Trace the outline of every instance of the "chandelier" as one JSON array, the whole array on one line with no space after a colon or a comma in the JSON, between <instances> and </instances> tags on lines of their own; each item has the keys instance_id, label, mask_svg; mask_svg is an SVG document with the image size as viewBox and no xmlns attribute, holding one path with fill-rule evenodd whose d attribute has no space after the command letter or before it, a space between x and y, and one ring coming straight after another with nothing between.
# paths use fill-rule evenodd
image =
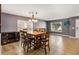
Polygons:
<instances>
[{"instance_id":1,"label":"chandelier","mask_svg":"<svg viewBox=\"0 0 79 59\"><path fill-rule=\"evenodd\" d=\"M38 21L35 17L36 14L37 16L38 12L30 12L31 16L29 20L31 22L37 22Z\"/></svg>"}]
</instances>

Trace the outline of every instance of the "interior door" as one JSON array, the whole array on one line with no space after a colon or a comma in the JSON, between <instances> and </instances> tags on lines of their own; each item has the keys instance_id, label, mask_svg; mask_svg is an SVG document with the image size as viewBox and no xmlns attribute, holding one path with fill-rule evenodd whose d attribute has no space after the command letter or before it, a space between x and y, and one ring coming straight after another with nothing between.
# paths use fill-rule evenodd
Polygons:
<instances>
[{"instance_id":1,"label":"interior door","mask_svg":"<svg viewBox=\"0 0 79 59\"><path fill-rule=\"evenodd\" d=\"M77 19L76 22L76 37L79 38L79 19Z\"/></svg>"}]
</instances>

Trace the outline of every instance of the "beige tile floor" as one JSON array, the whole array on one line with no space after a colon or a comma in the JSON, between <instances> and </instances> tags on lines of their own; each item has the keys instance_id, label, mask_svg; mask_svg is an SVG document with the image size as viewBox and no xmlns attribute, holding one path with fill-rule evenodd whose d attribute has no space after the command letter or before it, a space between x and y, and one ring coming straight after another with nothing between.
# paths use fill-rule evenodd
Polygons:
<instances>
[{"instance_id":1,"label":"beige tile floor","mask_svg":"<svg viewBox=\"0 0 79 59\"><path fill-rule=\"evenodd\" d=\"M66 37L64 36L50 35L50 51L48 51L48 55L79 55L79 39ZM1 46L1 54L4 55L44 55L45 54L43 49L41 49L41 48L37 50L31 51L28 53L22 51L24 50L20 47L20 43L18 42L14 42L16 43L13 43Z\"/></svg>"}]
</instances>

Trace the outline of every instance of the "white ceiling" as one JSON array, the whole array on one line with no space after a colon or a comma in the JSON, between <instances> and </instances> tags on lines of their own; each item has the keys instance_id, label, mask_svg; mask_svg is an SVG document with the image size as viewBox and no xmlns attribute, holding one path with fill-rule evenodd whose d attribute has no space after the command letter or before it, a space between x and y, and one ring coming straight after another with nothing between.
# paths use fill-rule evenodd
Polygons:
<instances>
[{"instance_id":1,"label":"white ceiling","mask_svg":"<svg viewBox=\"0 0 79 59\"><path fill-rule=\"evenodd\" d=\"M64 18L75 16L79 16L79 4L3 4L2 7L2 12L13 14L17 15L26 16L30 17L31 15L28 13L32 11L37 11L38 13L36 17L40 19L47 20L52 20Z\"/></svg>"}]
</instances>

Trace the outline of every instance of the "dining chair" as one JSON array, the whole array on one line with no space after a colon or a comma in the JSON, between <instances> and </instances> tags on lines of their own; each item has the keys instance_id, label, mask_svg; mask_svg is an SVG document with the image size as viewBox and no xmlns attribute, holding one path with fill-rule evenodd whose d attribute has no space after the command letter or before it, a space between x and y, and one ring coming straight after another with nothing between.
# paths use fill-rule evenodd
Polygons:
<instances>
[{"instance_id":1,"label":"dining chair","mask_svg":"<svg viewBox=\"0 0 79 59\"><path fill-rule=\"evenodd\" d=\"M21 29L20 33L21 41L21 45L23 45L24 52L25 51L27 46L27 53L29 49L30 50L32 49L30 48L34 46L33 42L33 38L32 40L30 36L26 31L22 31Z\"/></svg>"},{"instance_id":2,"label":"dining chair","mask_svg":"<svg viewBox=\"0 0 79 59\"><path fill-rule=\"evenodd\" d=\"M35 46L35 36L30 34L27 35L29 40L30 40L30 50L34 48Z\"/></svg>"},{"instance_id":3,"label":"dining chair","mask_svg":"<svg viewBox=\"0 0 79 59\"><path fill-rule=\"evenodd\" d=\"M47 48L46 48L47 46L49 51L50 51L49 40L49 33L47 32L41 35L41 47L45 50L45 54L47 54Z\"/></svg>"},{"instance_id":4,"label":"dining chair","mask_svg":"<svg viewBox=\"0 0 79 59\"><path fill-rule=\"evenodd\" d=\"M37 35L35 38L35 49L39 49L41 45L41 35Z\"/></svg>"}]
</instances>

